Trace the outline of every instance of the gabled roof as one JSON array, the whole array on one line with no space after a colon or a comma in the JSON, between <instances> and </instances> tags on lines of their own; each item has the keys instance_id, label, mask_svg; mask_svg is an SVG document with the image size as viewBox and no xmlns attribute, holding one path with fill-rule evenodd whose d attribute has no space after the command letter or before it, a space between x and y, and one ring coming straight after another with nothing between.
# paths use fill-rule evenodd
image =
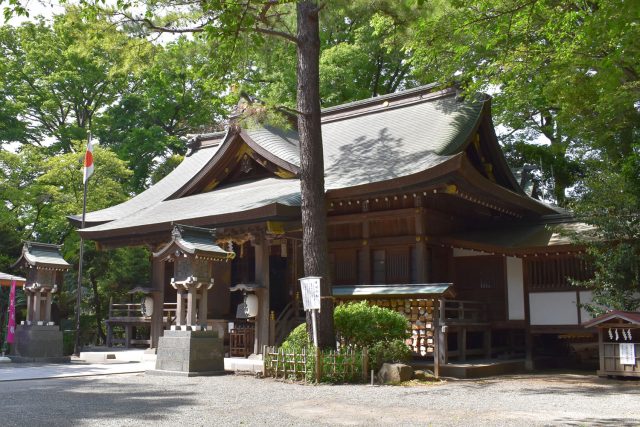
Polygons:
<instances>
[{"instance_id":1,"label":"gabled roof","mask_svg":"<svg viewBox=\"0 0 640 427\"><path fill-rule=\"evenodd\" d=\"M173 224L172 239L162 250L153 254L154 257L163 257L173 253L176 248L186 253L197 256L219 260L227 260L235 258L235 253L227 251L223 249L215 243L215 230L177 224Z\"/></svg>"},{"instance_id":2,"label":"gabled roof","mask_svg":"<svg viewBox=\"0 0 640 427\"><path fill-rule=\"evenodd\" d=\"M193 177L198 172L211 160L218 150L221 138L219 133L212 134L213 139L207 141L207 144L203 144L189 154L185 158L175 169L159 182L132 198L120 204L104 209L87 213L85 222L87 227L111 221L128 216L144 208L167 199L188 183ZM82 216L76 215L70 218L78 227Z\"/></svg>"},{"instance_id":3,"label":"gabled roof","mask_svg":"<svg viewBox=\"0 0 640 427\"><path fill-rule=\"evenodd\" d=\"M606 313L588 321L583 323L584 327L588 328L596 326L608 322L612 320L622 320L630 323L634 325L640 325L640 312L632 312L613 310L613 311Z\"/></svg>"},{"instance_id":4,"label":"gabled roof","mask_svg":"<svg viewBox=\"0 0 640 427\"><path fill-rule=\"evenodd\" d=\"M490 127L487 158L493 162L497 181L492 182L479 172L472 177L487 181L513 200L526 198L508 170L491 125L489 97L483 97L473 100L461 100L453 88L434 92L434 85L419 88L323 110L322 123L325 172L325 188L329 195L344 190L366 194L386 186L403 186L402 182L409 180L414 184L426 179L440 179L463 165L474 167L466 158L465 150L478 138L478 128ZM172 222L185 222L196 225L239 223L249 219L266 218L281 215L282 207L300 208L300 185L296 177L300 163L298 138L294 131L286 131L267 126L254 129L241 129L234 124L222 138L215 136L201 137L193 147L194 152L173 172L154 186L127 202L101 211L89 213L86 219L90 226L80 233L86 238L105 238L112 232L117 234L130 233L143 226L147 232L168 230ZM225 183L225 179L247 155L270 171L275 178L257 177L251 181ZM537 213L548 208L522 202L523 207ZM286 214L296 213L289 209Z\"/></svg>"},{"instance_id":5,"label":"gabled roof","mask_svg":"<svg viewBox=\"0 0 640 427\"><path fill-rule=\"evenodd\" d=\"M114 221L85 229L84 235L90 238L99 238L108 236L111 231L117 229L121 234L140 227L151 227L148 231L158 231L171 229L172 223L188 223L194 225L202 225L223 223L228 224L238 223L255 215L262 215L267 218L271 217L276 218L281 215L293 216L299 214L300 198L300 185L297 179L286 180L275 178L269 178L261 180L241 183L219 188L213 191L182 198L163 201L142 209L130 215Z\"/></svg>"},{"instance_id":6,"label":"gabled roof","mask_svg":"<svg viewBox=\"0 0 640 427\"><path fill-rule=\"evenodd\" d=\"M62 246L58 245L48 244L28 241L24 243L21 256L13 265L12 267L25 267L27 266L39 268L49 268L61 270L66 270L70 268L70 264L64 260L60 251Z\"/></svg>"}]
</instances>

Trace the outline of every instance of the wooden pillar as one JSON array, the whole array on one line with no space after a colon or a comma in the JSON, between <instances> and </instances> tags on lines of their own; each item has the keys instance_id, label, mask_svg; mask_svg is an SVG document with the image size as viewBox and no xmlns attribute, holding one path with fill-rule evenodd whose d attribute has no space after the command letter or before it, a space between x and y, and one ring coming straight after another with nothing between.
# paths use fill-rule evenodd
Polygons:
<instances>
[{"instance_id":1,"label":"wooden pillar","mask_svg":"<svg viewBox=\"0 0 640 427\"><path fill-rule=\"evenodd\" d=\"M208 304L207 306L208 298L208 289L206 284L203 284L201 290L200 294L200 298L198 310L198 324L202 326L205 330L207 326L207 316Z\"/></svg>"},{"instance_id":2,"label":"wooden pillar","mask_svg":"<svg viewBox=\"0 0 640 427\"><path fill-rule=\"evenodd\" d=\"M126 325L125 328L125 348L130 348L131 341L132 335L132 326L130 325Z\"/></svg>"},{"instance_id":3,"label":"wooden pillar","mask_svg":"<svg viewBox=\"0 0 640 427\"><path fill-rule=\"evenodd\" d=\"M484 348L484 357L487 358L491 358L492 354L492 332L489 326L484 331L483 336L484 340L483 344Z\"/></svg>"},{"instance_id":4,"label":"wooden pillar","mask_svg":"<svg viewBox=\"0 0 640 427\"><path fill-rule=\"evenodd\" d=\"M46 294L45 305L45 311L44 320L45 324L48 324L51 320L51 314L52 294L50 289Z\"/></svg>"},{"instance_id":5,"label":"wooden pillar","mask_svg":"<svg viewBox=\"0 0 640 427\"><path fill-rule=\"evenodd\" d=\"M427 257L428 253L427 251L426 236L425 210L422 206L422 197L416 197L415 200L416 205L415 214L416 246L415 245L417 265L417 275L416 279L418 283L428 283L428 270L427 265L428 261Z\"/></svg>"},{"instance_id":6,"label":"wooden pillar","mask_svg":"<svg viewBox=\"0 0 640 427\"><path fill-rule=\"evenodd\" d=\"M157 348L159 337L163 335L164 325L164 286L165 262L159 259L153 258L152 261L152 286L155 291L152 295L153 299L154 308L151 320L150 334L151 336L151 348Z\"/></svg>"},{"instance_id":7,"label":"wooden pillar","mask_svg":"<svg viewBox=\"0 0 640 427\"><path fill-rule=\"evenodd\" d=\"M458 361L462 362L466 361L466 352L467 332L467 328L464 326L459 326L457 335L458 345Z\"/></svg>"},{"instance_id":8,"label":"wooden pillar","mask_svg":"<svg viewBox=\"0 0 640 427\"><path fill-rule=\"evenodd\" d=\"M276 323L276 316L274 311L272 310L270 313L269 334L269 344L267 345L271 346L275 345L275 341L276 339L275 335Z\"/></svg>"},{"instance_id":9,"label":"wooden pillar","mask_svg":"<svg viewBox=\"0 0 640 427\"><path fill-rule=\"evenodd\" d=\"M176 326L180 327L185 325L185 321L184 292L185 292L183 288L177 289L176 308Z\"/></svg>"},{"instance_id":10,"label":"wooden pillar","mask_svg":"<svg viewBox=\"0 0 640 427\"><path fill-rule=\"evenodd\" d=\"M440 357L441 337L442 333L440 325L439 316L439 311L438 300L432 300L433 306L433 320L432 324L433 332L433 359L434 361L433 372L436 379L440 377Z\"/></svg>"},{"instance_id":11,"label":"wooden pillar","mask_svg":"<svg viewBox=\"0 0 640 427\"><path fill-rule=\"evenodd\" d=\"M256 282L263 287L256 292L259 300L258 314L256 318L256 324L254 344L254 353L257 354L264 345L268 345L269 335L269 323L270 303L269 299L270 295L269 286L269 260L270 248L268 242L262 237L254 242L255 250L255 274Z\"/></svg>"},{"instance_id":12,"label":"wooden pillar","mask_svg":"<svg viewBox=\"0 0 640 427\"><path fill-rule=\"evenodd\" d=\"M605 372L605 363L604 342L603 329L602 327L598 327L598 340L599 356L599 360L600 372L598 372L599 375L603 375L601 374Z\"/></svg>"},{"instance_id":13,"label":"wooden pillar","mask_svg":"<svg viewBox=\"0 0 640 427\"><path fill-rule=\"evenodd\" d=\"M369 243L370 235L370 223L368 219L365 219L362 223L362 229L363 243L359 262L360 266L360 275L362 284L369 285L372 283L372 260L371 247ZM362 204L362 212L368 212L369 210L368 201L364 201Z\"/></svg>"},{"instance_id":14,"label":"wooden pillar","mask_svg":"<svg viewBox=\"0 0 640 427\"><path fill-rule=\"evenodd\" d=\"M187 299L187 310L186 323L188 327L196 326L196 300L197 300L196 296L197 288L193 285L188 288Z\"/></svg>"},{"instance_id":15,"label":"wooden pillar","mask_svg":"<svg viewBox=\"0 0 640 427\"><path fill-rule=\"evenodd\" d=\"M525 346L526 350L525 365L525 369L530 371L533 370L533 336L528 328L525 333Z\"/></svg>"}]
</instances>

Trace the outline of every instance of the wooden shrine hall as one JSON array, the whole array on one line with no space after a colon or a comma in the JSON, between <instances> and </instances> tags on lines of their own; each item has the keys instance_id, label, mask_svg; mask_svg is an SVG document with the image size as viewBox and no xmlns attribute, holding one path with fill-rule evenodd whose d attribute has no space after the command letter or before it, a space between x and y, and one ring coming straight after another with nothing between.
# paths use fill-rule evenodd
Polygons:
<instances>
[{"instance_id":1,"label":"wooden shrine hall","mask_svg":"<svg viewBox=\"0 0 640 427\"><path fill-rule=\"evenodd\" d=\"M498 143L492 123L490 98L484 95L472 100L461 100L454 89L441 90L432 85L325 109L322 117L330 267L328 274L337 302L362 299L406 313L412 329L411 345L416 357L431 358L437 342L442 364L479 358L532 358L547 351L556 351L559 336L586 335L580 325L587 317L578 304L590 300L591 292L571 286L567 278L581 279L592 274L578 255L581 248L571 243L558 230L587 231L564 211L533 199L523 190L509 168ZM79 230L83 238L93 240L104 249L143 244L156 254L171 243L174 223L216 230L210 243L236 255L227 262L212 264L213 287L208 291L207 318L209 326L224 331L250 329L251 352L281 340L300 320L298 278L302 277L299 147L296 131L263 126L244 128L233 118L224 132L194 136L185 160L162 181L122 204L86 214L86 228ZM170 286L176 264L154 256L152 279L154 305L176 302L176 290ZM164 332L162 310L154 310L152 322L152 347ZM253 316L247 316L248 302L255 305Z\"/></svg>"}]
</instances>

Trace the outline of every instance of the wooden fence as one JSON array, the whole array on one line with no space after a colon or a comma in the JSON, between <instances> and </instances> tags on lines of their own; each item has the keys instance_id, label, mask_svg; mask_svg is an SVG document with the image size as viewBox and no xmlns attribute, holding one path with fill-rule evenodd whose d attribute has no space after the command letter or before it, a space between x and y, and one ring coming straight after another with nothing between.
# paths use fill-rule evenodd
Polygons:
<instances>
[{"instance_id":1,"label":"wooden fence","mask_svg":"<svg viewBox=\"0 0 640 427\"><path fill-rule=\"evenodd\" d=\"M368 362L368 352L366 348L361 351L350 349L339 351L322 351L316 348L299 350L265 346L263 351L264 359L264 370L265 376L290 380L310 382L358 382L367 380Z\"/></svg>"}]
</instances>

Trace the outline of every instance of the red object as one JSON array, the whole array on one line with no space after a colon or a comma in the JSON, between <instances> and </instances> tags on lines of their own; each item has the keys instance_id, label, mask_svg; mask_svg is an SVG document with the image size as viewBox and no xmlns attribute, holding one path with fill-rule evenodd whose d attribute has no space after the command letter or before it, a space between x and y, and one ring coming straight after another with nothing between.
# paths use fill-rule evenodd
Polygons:
<instances>
[{"instance_id":1,"label":"red object","mask_svg":"<svg viewBox=\"0 0 640 427\"><path fill-rule=\"evenodd\" d=\"M12 281L9 300L9 317L7 335L7 343L13 343L14 341L16 323L15 312L15 304L16 282Z\"/></svg>"}]
</instances>

